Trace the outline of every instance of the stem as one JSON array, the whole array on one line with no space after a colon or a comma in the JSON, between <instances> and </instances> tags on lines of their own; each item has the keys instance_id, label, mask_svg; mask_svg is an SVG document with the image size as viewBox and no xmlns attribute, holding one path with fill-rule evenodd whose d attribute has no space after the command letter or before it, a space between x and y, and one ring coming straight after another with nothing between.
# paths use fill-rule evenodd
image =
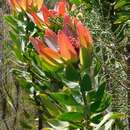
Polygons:
<instances>
[{"instance_id":1,"label":"stem","mask_svg":"<svg viewBox=\"0 0 130 130\"><path fill-rule=\"evenodd\" d=\"M37 98L35 90L34 92L34 96L35 102L38 107L37 111L38 115L38 130L41 130L43 127L43 122L42 115L43 113L41 109L40 108L40 103L38 99Z\"/></svg>"},{"instance_id":2,"label":"stem","mask_svg":"<svg viewBox=\"0 0 130 130\"><path fill-rule=\"evenodd\" d=\"M87 113L90 113L90 107L87 99L86 98L85 92L83 91L81 91L84 104L85 112L85 123L86 127L84 127L84 130L88 130L90 128L89 123L90 123L89 120L89 114Z\"/></svg>"},{"instance_id":3,"label":"stem","mask_svg":"<svg viewBox=\"0 0 130 130\"><path fill-rule=\"evenodd\" d=\"M43 113L42 110L39 109L38 112L39 119L38 122L38 130L41 130L43 128L43 124L42 113Z\"/></svg>"}]
</instances>

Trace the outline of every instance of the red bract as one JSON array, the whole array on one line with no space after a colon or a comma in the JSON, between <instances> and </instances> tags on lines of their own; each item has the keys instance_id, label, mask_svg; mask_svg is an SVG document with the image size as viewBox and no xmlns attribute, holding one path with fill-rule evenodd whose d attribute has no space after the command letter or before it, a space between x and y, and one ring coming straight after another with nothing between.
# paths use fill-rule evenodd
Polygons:
<instances>
[{"instance_id":1,"label":"red bract","mask_svg":"<svg viewBox=\"0 0 130 130\"><path fill-rule=\"evenodd\" d=\"M14 10L21 11L22 10L29 11L36 7L39 11L43 3L43 0L8 0L8 1L10 5Z\"/></svg>"},{"instance_id":2,"label":"red bract","mask_svg":"<svg viewBox=\"0 0 130 130\"><path fill-rule=\"evenodd\" d=\"M54 18L62 16L64 16L64 15L66 12L66 2L60 1L62 2L58 2L53 10L49 10L45 5L43 5L39 13L34 13L36 12L31 13L31 15L35 24L40 27L42 26L40 25L44 25L49 26L50 25L49 18Z\"/></svg>"}]
</instances>

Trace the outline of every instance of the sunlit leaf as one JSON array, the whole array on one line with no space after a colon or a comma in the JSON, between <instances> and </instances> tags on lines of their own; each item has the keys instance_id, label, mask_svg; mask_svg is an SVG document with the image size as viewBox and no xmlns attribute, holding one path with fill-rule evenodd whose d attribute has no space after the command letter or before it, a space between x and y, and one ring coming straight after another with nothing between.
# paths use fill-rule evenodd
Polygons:
<instances>
[{"instance_id":1,"label":"sunlit leaf","mask_svg":"<svg viewBox=\"0 0 130 130\"><path fill-rule=\"evenodd\" d=\"M79 122L83 119L83 114L79 112L66 112L68 113L64 113L58 116L58 120L59 119L63 121L66 121Z\"/></svg>"},{"instance_id":2,"label":"sunlit leaf","mask_svg":"<svg viewBox=\"0 0 130 130\"><path fill-rule=\"evenodd\" d=\"M72 95L63 93L64 92L58 92L54 93L50 93L51 96L60 103L66 105L78 105L78 104L75 99L74 99Z\"/></svg>"},{"instance_id":3,"label":"sunlit leaf","mask_svg":"<svg viewBox=\"0 0 130 130\"><path fill-rule=\"evenodd\" d=\"M130 4L130 1L128 0L118 0L114 7L116 9L120 8L126 5Z\"/></svg>"}]
</instances>

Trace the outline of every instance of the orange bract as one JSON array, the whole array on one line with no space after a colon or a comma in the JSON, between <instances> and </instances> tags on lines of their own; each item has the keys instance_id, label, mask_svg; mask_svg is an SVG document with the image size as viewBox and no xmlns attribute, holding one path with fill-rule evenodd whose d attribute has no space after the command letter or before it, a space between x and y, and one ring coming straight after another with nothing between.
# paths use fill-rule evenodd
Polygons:
<instances>
[{"instance_id":1,"label":"orange bract","mask_svg":"<svg viewBox=\"0 0 130 130\"><path fill-rule=\"evenodd\" d=\"M30 40L34 47L37 51L40 56L47 62L52 65L55 65L57 63L58 64L62 62L62 60L60 60L61 58L60 54L53 50L54 49L49 48L38 38L36 38L30 37Z\"/></svg>"},{"instance_id":2,"label":"orange bract","mask_svg":"<svg viewBox=\"0 0 130 130\"><path fill-rule=\"evenodd\" d=\"M49 22L49 18L53 18L62 16L63 18L66 12L66 3L64 2L57 2L57 3L54 9L52 10L50 10L44 5L43 4L39 13L35 13L35 16L34 13L31 14L33 18L34 23L41 28L39 25L39 21L41 21L48 26L52 23Z\"/></svg>"},{"instance_id":3,"label":"orange bract","mask_svg":"<svg viewBox=\"0 0 130 130\"><path fill-rule=\"evenodd\" d=\"M79 20L77 23L76 21L76 26L78 37L79 35L80 44L81 46L87 48L91 46L93 42L91 34L88 28L84 26L83 25Z\"/></svg>"},{"instance_id":4,"label":"orange bract","mask_svg":"<svg viewBox=\"0 0 130 130\"><path fill-rule=\"evenodd\" d=\"M39 11L43 3L43 0L8 0L9 2L9 3L13 9L19 11L23 10L28 11L32 10L33 7L36 7Z\"/></svg>"},{"instance_id":5,"label":"orange bract","mask_svg":"<svg viewBox=\"0 0 130 130\"><path fill-rule=\"evenodd\" d=\"M72 45L71 42L68 37L67 37L63 31L60 31L58 34L58 42L60 50L60 52L62 56L63 57L67 60L75 60L77 58L77 54L76 51Z\"/></svg>"}]
</instances>

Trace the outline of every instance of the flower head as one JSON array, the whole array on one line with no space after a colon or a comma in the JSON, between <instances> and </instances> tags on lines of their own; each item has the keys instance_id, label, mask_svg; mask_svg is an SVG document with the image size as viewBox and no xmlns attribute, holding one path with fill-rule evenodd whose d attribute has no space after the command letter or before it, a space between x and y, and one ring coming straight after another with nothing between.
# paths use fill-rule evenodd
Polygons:
<instances>
[{"instance_id":1,"label":"flower head","mask_svg":"<svg viewBox=\"0 0 130 130\"><path fill-rule=\"evenodd\" d=\"M88 48L92 46L92 39L91 35L89 31L79 20L75 18L71 19L68 15L64 15L64 21L63 25L62 30L58 30L58 32L54 32L48 28L45 30L44 41L44 42L37 38L32 38L31 36L30 40L35 48L39 54L41 56L49 63L54 65L55 64L62 64L65 62L74 62L78 60L79 58L80 48Z\"/></svg>"}]
</instances>

